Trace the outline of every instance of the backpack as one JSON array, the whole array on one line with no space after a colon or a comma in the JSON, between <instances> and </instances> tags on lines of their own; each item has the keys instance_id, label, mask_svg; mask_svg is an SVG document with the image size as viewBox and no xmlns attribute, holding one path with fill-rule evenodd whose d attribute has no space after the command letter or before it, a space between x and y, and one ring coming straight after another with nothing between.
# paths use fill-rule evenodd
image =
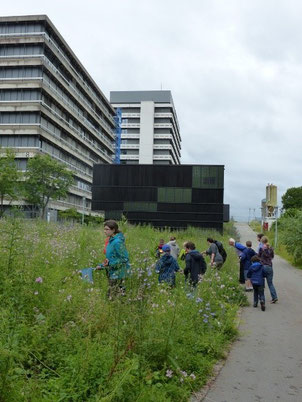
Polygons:
<instances>
[{"instance_id":1,"label":"backpack","mask_svg":"<svg viewBox=\"0 0 302 402\"><path fill-rule=\"evenodd\" d=\"M217 247L219 252L221 255L223 259L223 262L225 262L227 257L227 254L224 248L222 243L216 240L213 242L215 243Z\"/></svg>"}]
</instances>

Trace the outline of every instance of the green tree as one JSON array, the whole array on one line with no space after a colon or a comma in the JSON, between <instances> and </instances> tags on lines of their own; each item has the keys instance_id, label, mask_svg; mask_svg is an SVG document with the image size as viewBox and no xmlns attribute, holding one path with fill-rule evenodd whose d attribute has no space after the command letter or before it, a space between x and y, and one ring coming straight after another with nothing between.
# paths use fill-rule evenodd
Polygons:
<instances>
[{"instance_id":1,"label":"green tree","mask_svg":"<svg viewBox=\"0 0 302 402\"><path fill-rule=\"evenodd\" d=\"M65 166L47 155L38 154L33 158L28 161L25 184L24 183L25 195L25 199L30 203L40 208L40 216L44 218L45 214L46 208L50 199L55 200L62 198L62 199L66 198L68 190L73 181L73 175Z\"/></svg>"},{"instance_id":2,"label":"green tree","mask_svg":"<svg viewBox=\"0 0 302 402\"><path fill-rule=\"evenodd\" d=\"M287 189L286 193L282 196L282 200L283 208L286 210L290 208L293 208L302 209L302 186L300 187L294 187Z\"/></svg>"},{"instance_id":3,"label":"green tree","mask_svg":"<svg viewBox=\"0 0 302 402\"><path fill-rule=\"evenodd\" d=\"M7 199L11 202L19 197L20 177L20 172L18 172L17 167L15 161L15 154L11 149L7 148L4 152L0 148L0 216L3 216L4 212L4 199Z\"/></svg>"}]
</instances>

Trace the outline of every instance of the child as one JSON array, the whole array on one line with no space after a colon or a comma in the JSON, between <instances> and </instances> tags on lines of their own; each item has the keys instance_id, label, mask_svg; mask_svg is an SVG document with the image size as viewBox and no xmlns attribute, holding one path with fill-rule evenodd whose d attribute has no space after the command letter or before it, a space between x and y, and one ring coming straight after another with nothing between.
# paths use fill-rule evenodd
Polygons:
<instances>
[{"instance_id":1,"label":"child","mask_svg":"<svg viewBox=\"0 0 302 402\"><path fill-rule=\"evenodd\" d=\"M170 255L171 247L167 244L166 244L162 246L162 248L163 254L160 259L156 264L155 271L159 274L158 278L159 282L165 282L171 286L171 287L175 287L175 272L179 271L179 266L175 258Z\"/></svg>"},{"instance_id":2,"label":"child","mask_svg":"<svg viewBox=\"0 0 302 402\"><path fill-rule=\"evenodd\" d=\"M163 251L162 248L165 243L164 239L160 239L159 243L155 250L155 255L157 259L158 257L158 259L163 255Z\"/></svg>"},{"instance_id":3,"label":"child","mask_svg":"<svg viewBox=\"0 0 302 402\"><path fill-rule=\"evenodd\" d=\"M251 258L257 253L250 247L252 247L252 243L251 241L247 241L246 243L246 247L242 252L240 259L243 265L245 282L245 290L248 291L252 291L253 289L250 279L247 278L247 273L249 268L251 264Z\"/></svg>"},{"instance_id":4,"label":"child","mask_svg":"<svg viewBox=\"0 0 302 402\"><path fill-rule=\"evenodd\" d=\"M251 263L252 263L247 273L247 277L250 278L253 286L254 292L254 302L253 306L256 307L258 306L258 300L260 300L261 310L265 312L265 307L264 284L264 277L265 275L263 267L260 258L256 255L251 258Z\"/></svg>"}]
</instances>

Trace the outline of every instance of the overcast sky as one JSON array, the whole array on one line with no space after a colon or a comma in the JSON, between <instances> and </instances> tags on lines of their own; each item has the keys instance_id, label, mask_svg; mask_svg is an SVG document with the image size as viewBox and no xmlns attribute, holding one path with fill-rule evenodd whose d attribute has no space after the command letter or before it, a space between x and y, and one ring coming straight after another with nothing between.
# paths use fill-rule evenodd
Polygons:
<instances>
[{"instance_id":1,"label":"overcast sky","mask_svg":"<svg viewBox=\"0 0 302 402\"><path fill-rule=\"evenodd\" d=\"M225 203L231 204L231 215L240 220L247 219L251 207L259 217L261 199L265 197L266 183L273 183L278 186L279 200L288 187L301 186L302 167L302 2L297 0L117 0L110 2L103 0L53 0L45 2L40 0L11 0L1 3L1 15L47 14L96 82L108 98L111 90L171 90L179 119L182 139L182 163L195 164L225 164Z\"/></svg>"}]
</instances>

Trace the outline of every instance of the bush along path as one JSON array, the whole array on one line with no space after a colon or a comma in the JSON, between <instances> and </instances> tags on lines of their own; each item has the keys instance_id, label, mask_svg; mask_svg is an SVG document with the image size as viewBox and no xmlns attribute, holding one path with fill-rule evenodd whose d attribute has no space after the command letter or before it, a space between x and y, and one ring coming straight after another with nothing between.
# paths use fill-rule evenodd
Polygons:
<instances>
[{"instance_id":1,"label":"bush along path","mask_svg":"<svg viewBox=\"0 0 302 402\"><path fill-rule=\"evenodd\" d=\"M246 303L246 297L238 283L237 257L228 249L228 261L220 271L208 268L203 281L194 295L185 287L183 274L177 274L177 286L172 290L163 285L159 285L154 270L154 250L160 237L169 240L170 232L159 232L149 227L135 227L123 223L122 229L131 258L132 274L127 283L126 295L109 301L107 297L107 281L103 271L94 272L94 284L81 281L78 269L97 265L103 258L102 252L104 241L103 228L60 225L14 219L0 221L0 271L0 401L124 401L187 401L193 392L204 385L215 363L222 357L227 346L236 335L235 319L239 306ZM175 234L180 246L184 240L193 240L200 251L206 250L206 236L218 237L217 233L190 229ZM219 238L227 245L227 238Z\"/></svg>"}]
</instances>

